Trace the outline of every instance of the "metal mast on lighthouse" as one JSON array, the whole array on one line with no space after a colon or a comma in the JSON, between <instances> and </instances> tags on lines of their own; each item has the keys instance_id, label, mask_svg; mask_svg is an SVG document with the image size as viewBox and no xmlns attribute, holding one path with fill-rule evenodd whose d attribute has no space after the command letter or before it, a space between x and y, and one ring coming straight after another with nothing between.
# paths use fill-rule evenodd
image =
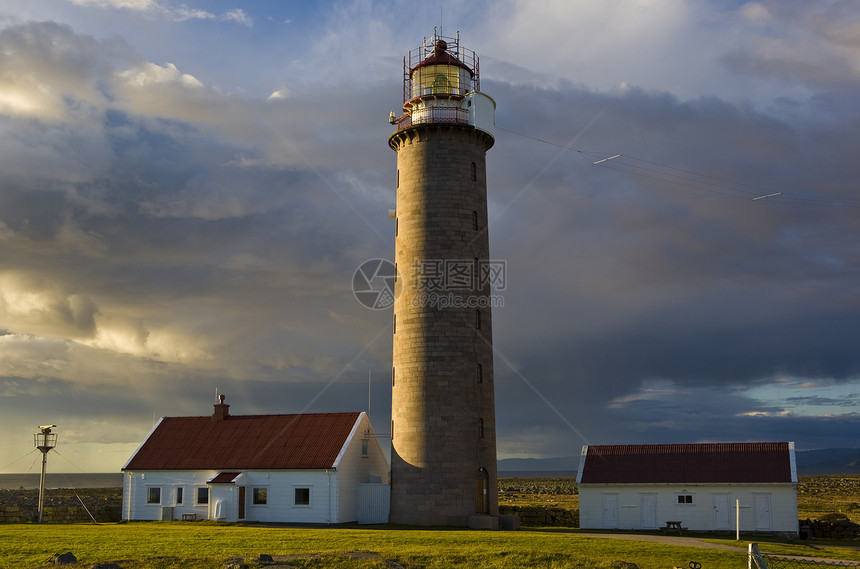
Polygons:
<instances>
[{"instance_id":1,"label":"metal mast on lighthouse","mask_svg":"<svg viewBox=\"0 0 860 569\"><path fill-rule=\"evenodd\" d=\"M451 525L496 528L498 512L491 305L490 285L486 278L491 266L487 225L486 151L493 146L495 102L480 91L479 60L475 52L461 47L457 38L443 37L435 34L404 57L403 114L389 119L396 129L387 142L397 154L396 251L399 293L395 301L392 382L392 421L391 522L415 525Z\"/></svg>"}]
</instances>

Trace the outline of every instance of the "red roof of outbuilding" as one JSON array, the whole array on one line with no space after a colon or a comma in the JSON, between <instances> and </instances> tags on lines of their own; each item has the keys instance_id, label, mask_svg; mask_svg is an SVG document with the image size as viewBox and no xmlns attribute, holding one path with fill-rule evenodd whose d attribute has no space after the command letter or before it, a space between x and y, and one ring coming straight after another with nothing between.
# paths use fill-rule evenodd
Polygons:
<instances>
[{"instance_id":1,"label":"red roof of outbuilding","mask_svg":"<svg viewBox=\"0 0 860 569\"><path fill-rule=\"evenodd\" d=\"M658 483L786 483L797 482L796 474L793 470L793 445L787 442L761 443L652 444L646 445L590 445L586 447L585 463L581 465L580 483L625 484Z\"/></svg>"},{"instance_id":2,"label":"red roof of outbuilding","mask_svg":"<svg viewBox=\"0 0 860 569\"><path fill-rule=\"evenodd\" d=\"M236 416L230 415L219 421L210 416L196 417L164 417L122 470L185 470L314 469L332 468L342 448L360 417L360 412L339 413Z\"/></svg>"}]
</instances>

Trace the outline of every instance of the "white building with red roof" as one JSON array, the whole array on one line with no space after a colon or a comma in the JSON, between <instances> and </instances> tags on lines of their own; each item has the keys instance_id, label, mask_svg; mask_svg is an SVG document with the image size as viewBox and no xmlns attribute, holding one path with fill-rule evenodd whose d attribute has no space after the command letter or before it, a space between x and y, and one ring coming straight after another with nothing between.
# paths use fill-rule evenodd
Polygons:
<instances>
[{"instance_id":1,"label":"white building with red roof","mask_svg":"<svg viewBox=\"0 0 860 569\"><path fill-rule=\"evenodd\" d=\"M211 416L189 417L162 417L124 466L123 520L144 520L205 519L234 522L239 521L330 524L348 522L387 523L389 493L388 478L389 466L365 412L270 415L231 415L222 395Z\"/></svg>"},{"instance_id":2,"label":"white building with red roof","mask_svg":"<svg viewBox=\"0 0 860 569\"><path fill-rule=\"evenodd\" d=\"M729 532L738 531L798 535L797 472L793 442L762 442L755 443L656 444L636 445L583 445L577 479L579 491L580 527L586 529L610 529Z\"/></svg>"}]
</instances>

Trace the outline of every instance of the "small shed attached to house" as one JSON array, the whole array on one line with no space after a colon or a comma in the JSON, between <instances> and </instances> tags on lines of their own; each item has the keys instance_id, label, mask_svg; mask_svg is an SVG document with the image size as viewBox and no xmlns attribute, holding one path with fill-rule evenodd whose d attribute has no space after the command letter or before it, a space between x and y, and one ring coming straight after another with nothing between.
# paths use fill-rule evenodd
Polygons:
<instances>
[{"instance_id":1,"label":"small shed attached to house","mask_svg":"<svg viewBox=\"0 0 860 569\"><path fill-rule=\"evenodd\" d=\"M235 522L240 521L309 523L341 523L361 520L365 523L385 523L388 517L388 464L365 412L268 415L231 415L222 397L211 416L187 417L162 417L123 468L123 520L162 520L203 519Z\"/></svg>"},{"instance_id":2,"label":"small shed attached to house","mask_svg":"<svg viewBox=\"0 0 860 569\"><path fill-rule=\"evenodd\" d=\"M692 531L735 531L739 519L740 531L784 534L794 536L798 535L797 473L793 442L751 443L657 444L639 445L583 445L577 479L579 488L580 524L581 528L647 530L666 529L669 522Z\"/></svg>"}]
</instances>

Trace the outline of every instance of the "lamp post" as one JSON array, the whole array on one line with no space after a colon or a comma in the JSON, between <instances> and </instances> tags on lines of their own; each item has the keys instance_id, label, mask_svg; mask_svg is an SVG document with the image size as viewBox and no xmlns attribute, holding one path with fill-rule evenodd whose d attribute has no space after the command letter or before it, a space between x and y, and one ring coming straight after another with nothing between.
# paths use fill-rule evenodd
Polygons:
<instances>
[{"instance_id":1,"label":"lamp post","mask_svg":"<svg viewBox=\"0 0 860 569\"><path fill-rule=\"evenodd\" d=\"M43 453L40 482L38 509L39 517L38 521L40 524L43 520L43 512L44 494L47 454L50 450L56 446L57 438L57 433L52 433L51 429L56 427L56 425L43 425L39 427L40 431L34 434L35 447Z\"/></svg>"}]
</instances>

